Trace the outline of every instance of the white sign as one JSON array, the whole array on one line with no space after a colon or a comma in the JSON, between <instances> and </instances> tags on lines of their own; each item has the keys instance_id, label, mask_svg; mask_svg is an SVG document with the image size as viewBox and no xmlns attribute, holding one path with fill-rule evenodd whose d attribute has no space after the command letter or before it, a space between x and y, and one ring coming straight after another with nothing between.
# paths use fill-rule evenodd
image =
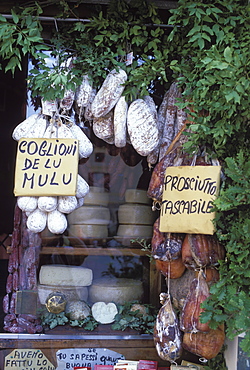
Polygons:
<instances>
[{"instance_id":1,"label":"white sign","mask_svg":"<svg viewBox=\"0 0 250 370\"><path fill-rule=\"evenodd\" d=\"M70 369L71 370L75 367L90 367L94 370L94 365L113 365L120 359L125 359L123 355L114 351L104 348L69 348L67 349L62 349L57 351L56 353L58 365L56 370L66 370Z\"/></svg>"}]
</instances>

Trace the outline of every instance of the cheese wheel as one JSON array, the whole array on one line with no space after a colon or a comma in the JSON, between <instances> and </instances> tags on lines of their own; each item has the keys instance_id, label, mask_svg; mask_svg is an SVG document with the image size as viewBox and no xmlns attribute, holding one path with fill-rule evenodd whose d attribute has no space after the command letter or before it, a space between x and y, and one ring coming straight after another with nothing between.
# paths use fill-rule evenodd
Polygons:
<instances>
[{"instance_id":1,"label":"cheese wheel","mask_svg":"<svg viewBox=\"0 0 250 370\"><path fill-rule=\"evenodd\" d=\"M80 300L87 301L88 297L88 288L85 286L79 286L81 287L75 286L59 286L61 287L56 286L44 285L38 284L38 297L41 304L44 305L46 302L48 296L52 293L59 292L65 295L67 301L78 300Z\"/></svg>"},{"instance_id":2,"label":"cheese wheel","mask_svg":"<svg viewBox=\"0 0 250 370\"><path fill-rule=\"evenodd\" d=\"M93 225L89 224L91 225L70 225L69 230L69 235L72 236L80 238L107 238L108 236L108 229L106 225Z\"/></svg>"},{"instance_id":3,"label":"cheese wheel","mask_svg":"<svg viewBox=\"0 0 250 370\"><path fill-rule=\"evenodd\" d=\"M130 203L132 204L124 204L119 206L118 211L118 219L120 224L152 225L154 221L155 217L155 215L150 206L138 204L134 204Z\"/></svg>"},{"instance_id":4,"label":"cheese wheel","mask_svg":"<svg viewBox=\"0 0 250 370\"><path fill-rule=\"evenodd\" d=\"M126 224L128 225L119 225L117 232L117 236L124 237L151 238L153 233L153 229L152 226L138 225L132 225Z\"/></svg>"},{"instance_id":5,"label":"cheese wheel","mask_svg":"<svg viewBox=\"0 0 250 370\"><path fill-rule=\"evenodd\" d=\"M109 193L105 192L103 188L99 187L89 187L89 193L85 196L84 200L84 204L87 205L92 205L107 206L109 202Z\"/></svg>"},{"instance_id":6,"label":"cheese wheel","mask_svg":"<svg viewBox=\"0 0 250 370\"><path fill-rule=\"evenodd\" d=\"M95 279L89 289L89 298L90 302L94 303L100 301L102 301L106 303L111 302L118 304L123 304L129 301L141 300L143 296L143 285L141 281L133 279L121 278L101 278L99 279Z\"/></svg>"},{"instance_id":7,"label":"cheese wheel","mask_svg":"<svg viewBox=\"0 0 250 370\"><path fill-rule=\"evenodd\" d=\"M151 204L151 199L147 196L147 192L146 190L136 189L127 189L125 193L125 202L128 203L132 203L147 204Z\"/></svg>"},{"instance_id":8,"label":"cheese wheel","mask_svg":"<svg viewBox=\"0 0 250 370\"><path fill-rule=\"evenodd\" d=\"M42 265L40 269L39 276L39 281L41 285L60 286L58 287L65 286L90 286L92 282L93 276L92 270L81 266L63 265L56 265L50 264L52 265Z\"/></svg>"},{"instance_id":9,"label":"cheese wheel","mask_svg":"<svg viewBox=\"0 0 250 370\"><path fill-rule=\"evenodd\" d=\"M109 209L105 207L95 206L87 206L84 204L83 206L76 209L70 214L68 216L68 220L69 224L87 225L91 224L92 225L108 225L110 220L110 213Z\"/></svg>"}]
</instances>

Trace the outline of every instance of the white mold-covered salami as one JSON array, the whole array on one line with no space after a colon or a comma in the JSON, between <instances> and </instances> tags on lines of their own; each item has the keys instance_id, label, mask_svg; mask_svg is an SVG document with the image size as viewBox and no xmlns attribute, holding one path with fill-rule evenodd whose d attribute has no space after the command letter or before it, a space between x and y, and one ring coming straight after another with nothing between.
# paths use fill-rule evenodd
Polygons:
<instances>
[{"instance_id":1,"label":"white mold-covered salami","mask_svg":"<svg viewBox=\"0 0 250 370\"><path fill-rule=\"evenodd\" d=\"M17 141L21 139L22 137L31 138L38 138L43 137L43 135L46 129L47 125L47 121L42 115L38 114L33 114L25 120L18 125L17 125L12 134L12 138Z\"/></svg>"},{"instance_id":2,"label":"white mold-covered salami","mask_svg":"<svg viewBox=\"0 0 250 370\"><path fill-rule=\"evenodd\" d=\"M126 101L124 96L121 96L115 106L114 111L114 143L116 147L122 147L126 146L127 132L127 117L128 105Z\"/></svg>"},{"instance_id":3,"label":"white mold-covered salami","mask_svg":"<svg viewBox=\"0 0 250 370\"><path fill-rule=\"evenodd\" d=\"M110 144L114 144L114 112L112 109L109 113L102 117L93 119L93 131L96 136Z\"/></svg>"},{"instance_id":4,"label":"white mold-covered salami","mask_svg":"<svg viewBox=\"0 0 250 370\"><path fill-rule=\"evenodd\" d=\"M29 215L27 219L27 228L31 231L35 233L41 232L45 229L47 221L47 213L42 211L38 208L29 214Z\"/></svg>"},{"instance_id":5,"label":"white mold-covered salami","mask_svg":"<svg viewBox=\"0 0 250 370\"><path fill-rule=\"evenodd\" d=\"M19 208L25 212L33 212L37 207L38 202L38 198L37 197L27 196L19 196L17 199L17 204Z\"/></svg>"},{"instance_id":6,"label":"white mold-covered salami","mask_svg":"<svg viewBox=\"0 0 250 370\"><path fill-rule=\"evenodd\" d=\"M86 107L88 104L90 100L92 90L92 86L89 79L88 75L84 75L82 79L82 82L80 86L76 89L75 98L76 104L80 111L81 111L81 108Z\"/></svg>"},{"instance_id":7,"label":"white mold-covered salami","mask_svg":"<svg viewBox=\"0 0 250 370\"><path fill-rule=\"evenodd\" d=\"M152 97L148 95L147 95L143 97L143 100L146 102L155 118L156 120L157 118L157 109L154 101Z\"/></svg>"},{"instance_id":8,"label":"white mold-covered salami","mask_svg":"<svg viewBox=\"0 0 250 370\"><path fill-rule=\"evenodd\" d=\"M93 116L97 118L104 116L113 108L121 96L124 89L124 84L127 79L127 75L125 71L121 69L117 71L114 69L108 74L101 87L97 93L92 103L92 107L91 108Z\"/></svg>"},{"instance_id":9,"label":"white mold-covered salami","mask_svg":"<svg viewBox=\"0 0 250 370\"><path fill-rule=\"evenodd\" d=\"M155 149L149 154L147 158L147 162L150 164L156 164L158 160L159 156L161 142L162 138L163 128L164 128L166 112L168 99L168 90L164 95L162 102L157 113L157 123L159 135L159 143Z\"/></svg>"},{"instance_id":10,"label":"white mold-covered salami","mask_svg":"<svg viewBox=\"0 0 250 370\"><path fill-rule=\"evenodd\" d=\"M42 211L46 212L50 212L56 209L57 208L57 204L58 200L56 196L40 196L38 199L38 208Z\"/></svg>"},{"instance_id":11,"label":"white mold-covered salami","mask_svg":"<svg viewBox=\"0 0 250 370\"><path fill-rule=\"evenodd\" d=\"M58 199L58 204L57 208L60 212L68 214L69 213L76 209L78 204L77 199L75 196L59 196Z\"/></svg>"},{"instance_id":12,"label":"white mold-covered salami","mask_svg":"<svg viewBox=\"0 0 250 370\"><path fill-rule=\"evenodd\" d=\"M75 124L73 124L70 128L71 131L74 137L74 138L78 139L79 147L78 145L79 158L87 158L92 154L93 150L93 145L87 136L82 130L80 127Z\"/></svg>"},{"instance_id":13,"label":"white mold-covered salami","mask_svg":"<svg viewBox=\"0 0 250 370\"><path fill-rule=\"evenodd\" d=\"M66 230L67 226L67 220L66 215L57 210L55 210L53 211L48 213L48 217L47 224L49 231L54 234L61 234Z\"/></svg>"},{"instance_id":14,"label":"white mold-covered salami","mask_svg":"<svg viewBox=\"0 0 250 370\"><path fill-rule=\"evenodd\" d=\"M49 125L46 130L43 137L46 138L69 138L73 139L75 138L73 134L73 133L69 127L62 123L59 124L55 122L50 124Z\"/></svg>"},{"instance_id":15,"label":"white mold-covered salami","mask_svg":"<svg viewBox=\"0 0 250 370\"><path fill-rule=\"evenodd\" d=\"M60 108L67 111L71 109L74 101L75 96L75 92L74 91L70 89L70 90L65 91L63 99L60 102Z\"/></svg>"},{"instance_id":16,"label":"white mold-covered salami","mask_svg":"<svg viewBox=\"0 0 250 370\"><path fill-rule=\"evenodd\" d=\"M142 99L137 99L131 103L128 109L127 122L128 131L131 143L135 150L142 156L146 156L156 148L159 142L159 136L157 122L151 110L146 102Z\"/></svg>"},{"instance_id":17,"label":"white mold-covered salami","mask_svg":"<svg viewBox=\"0 0 250 370\"><path fill-rule=\"evenodd\" d=\"M42 114L50 116L52 116L56 113L58 109L57 105L57 101L56 100L50 101L42 99L41 101L42 107Z\"/></svg>"},{"instance_id":18,"label":"white mold-covered salami","mask_svg":"<svg viewBox=\"0 0 250 370\"><path fill-rule=\"evenodd\" d=\"M75 193L76 198L83 198L88 194L89 190L89 186L87 182L78 174L77 178L76 195Z\"/></svg>"},{"instance_id":19,"label":"white mold-covered salami","mask_svg":"<svg viewBox=\"0 0 250 370\"><path fill-rule=\"evenodd\" d=\"M94 117L92 113L92 103L96 95L96 89L93 88L91 93L89 101L86 107L84 112L84 116L85 120L89 121L93 120Z\"/></svg>"},{"instance_id":20,"label":"white mold-covered salami","mask_svg":"<svg viewBox=\"0 0 250 370\"><path fill-rule=\"evenodd\" d=\"M34 123L30 128L26 134L25 138L42 138L46 130L48 121L46 119L43 115L39 115L36 119Z\"/></svg>"}]
</instances>

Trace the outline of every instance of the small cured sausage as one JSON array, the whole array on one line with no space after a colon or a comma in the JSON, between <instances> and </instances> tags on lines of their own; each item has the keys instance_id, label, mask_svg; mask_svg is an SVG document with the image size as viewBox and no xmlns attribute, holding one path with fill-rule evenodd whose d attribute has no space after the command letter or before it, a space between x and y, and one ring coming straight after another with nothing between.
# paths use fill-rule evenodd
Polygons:
<instances>
[{"instance_id":1,"label":"small cured sausage","mask_svg":"<svg viewBox=\"0 0 250 370\"><path fill-rule=\"evenodd\" d=\"M173 362L181 356L182 350L181 337L181 333L179 327L178 319L173 309L169 294L164 293L160 293L160 299L162 306L159 311L156 320L154 328L154 341L157 352L160 358L166 361Z\"/></svg>"}]
</instances>

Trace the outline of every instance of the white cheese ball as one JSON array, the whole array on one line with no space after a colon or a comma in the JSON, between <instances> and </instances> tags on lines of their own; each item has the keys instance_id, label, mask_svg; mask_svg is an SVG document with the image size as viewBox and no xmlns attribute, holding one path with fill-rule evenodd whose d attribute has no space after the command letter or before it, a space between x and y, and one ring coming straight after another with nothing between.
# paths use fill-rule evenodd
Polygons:
<instances>
[{"instance_id":1,"label":"white cheese ball","mask_svg":"<svg viewBox=\"0 0 250 370\"><path fill-rule=\"evenodd\" d=\"M19 196L17 199L17 204L20 209L25 212L33 212L37 207L38 202L38 198L37 197L23 196Z\"/></svg>"},{"instance_id":2,"label":"white cheese ball","mask_svg":"<svg viewBox=\"0 0 250 370\"><path fill-rule=\"evenodd\" d=\"M31 231L35 233L41 232L45 229L47 221L47 214L39 209L37 207L37 209L30 213L27 219L27 228Z\"/></svg>"},{"instance_id":3,"label":"white cheese ball","mask_svg":"<svg viewBox=\"0 0 250 370\"><path fill-rule=\"evenodd\" d=\"M76 195L74 195L78 198L82 198L86 196L88 194L89 190L89 186L87 182L78 174L77 178Z\"/></svg>"},{"instance_id":4,"label":"white cheese ball","mask_svg":"<svg viewBox=\"0 0 250 370\"><path fill-rule=\"evenodd\" d=\"M50 232L54 234L61 234L66 230L67 226L67 220L65 215L59 211L58 210L54 210L54 211L48 213L48 218L47 225Z\"/></svg>"},{"instance_id":5,"label":"white cheese ball","mask_svg":"<svg viewBox=\"0 0 250 370\"><path fill-rule=\"evenodd\" d=\"M57 197L53 196L40 196L38 199L38 208L42 211L46 212L50 212L56 209L57 207Z\"/></svg>"},{"instance_id":6,"label":"white cheese ball","mask_svg":"<svg viewBox=\"0 0 250 370\"><path fill-rule=\"evenodd\" d=\"M111 303L99 302L95 302L91 308L92 315L96 321L97 321L102 324L109 324L115 321L115 317L118 312L117 305L116 307L115 303L109 302Z\"/></svg>"},{"instance_id":7,"label":"white cheese ball","mask_svg":"<svg viewBox=\"0 0 250 370\"><path fill-rule=\"evenodd\" d=\"M59 196L58 199L58 208L57 206L58 211L59 211L63 213L67 213L66 214L70 213L76 209L78 204L77 199L75 196Z\"/></svg>"}]
</instances>

